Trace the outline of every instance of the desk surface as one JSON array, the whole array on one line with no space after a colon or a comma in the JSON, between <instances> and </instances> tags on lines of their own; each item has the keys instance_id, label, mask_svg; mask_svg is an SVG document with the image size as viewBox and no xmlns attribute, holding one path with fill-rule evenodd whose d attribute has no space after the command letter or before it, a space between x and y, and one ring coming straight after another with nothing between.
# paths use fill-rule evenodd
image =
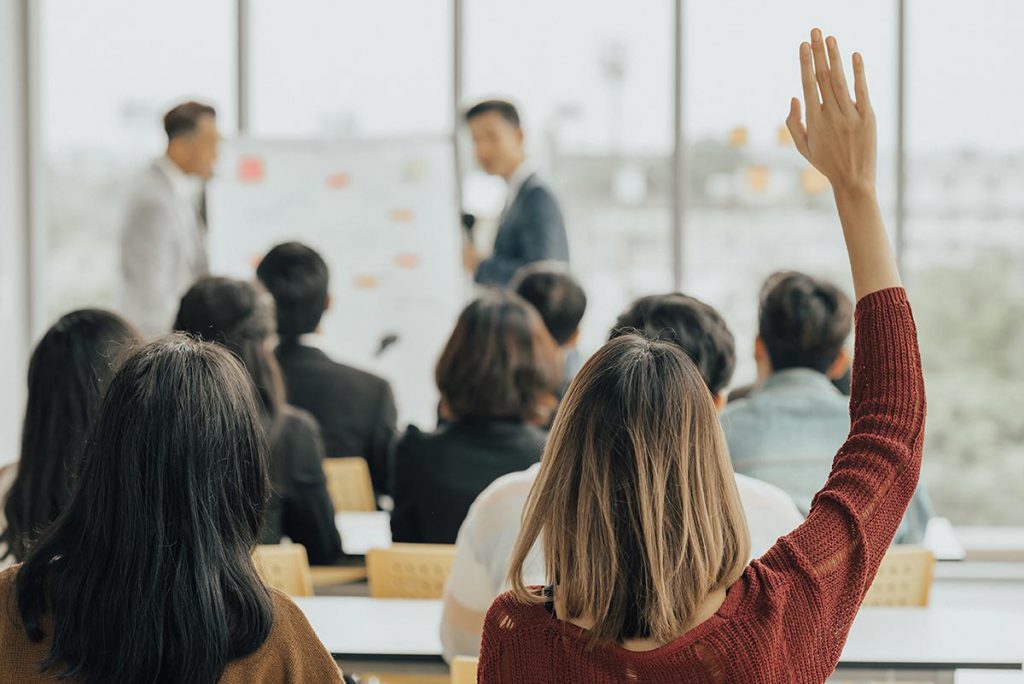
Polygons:
<instances>
[{"instance_id":1,"label":"desk surface","mask_svg":"<svg viewBox=\"0 0 1024 684\"><path fill-rule=\"evenodd\" d=\"M1008 611L931 608L927 609L870 607L862 609L854 625L840 661L840 667L856 668L893 667L926 667L936 669L1020 668L1024 662L1024 615ZM294 599L328 650L339 657L436 660L440 658L441 646L438 631L442 604L437 600L378 599L362 597L312 597Z\"/></svg>"}]
</instances>

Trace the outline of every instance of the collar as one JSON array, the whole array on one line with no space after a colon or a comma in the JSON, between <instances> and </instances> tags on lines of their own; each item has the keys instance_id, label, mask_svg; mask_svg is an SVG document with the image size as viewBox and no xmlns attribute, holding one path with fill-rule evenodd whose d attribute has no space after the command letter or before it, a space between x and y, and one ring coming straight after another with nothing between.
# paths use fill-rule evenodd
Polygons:
<instances>
[{"instance_id":1,"label":"collar","mask_svg":"<svg viewBox=\"0 0 1024 684\"><path fill-rule=\"evenodd\" d=\"M191 201L197 198L202 188L202 181L198 178L186 173L172 160L167 155L163 155L155 161L155 165L160 169L169 180L173 193L181 199Z\"/></svg>"},{"instance_id":2,"label":"collar","mask_svg":"<svg viewBox=\"0 0 1024 684\"><path fill-rule=\"evenodd\" d=\"M323 335L316 332L301 334L297 339L298 343L303 346L309 347L323 351L326 341Z\"/></svg>"},{"instance_id":3,"label":"collar","mask_svg":"<svg viewBox=\"0 0 1024 684\"><path fill-rule=\"evenodd\" d=\"M515 200L526 181L534 172L532 167L526 159L512 172L507 181L507 193L505 205L505 209L508 209Z\"/></svg>"},{"instance_id":4,"label":"collar","mask_svg":"<svg viewBox=\"0 0 1024 684\"><path fill-rule=\"evenodd\" d=\"M792 389L792 388L822 391L837 394L841 394L826 375L810 368L788 368L774 373L765 380L758 389L758 391L768 391L778 389Z\"/></svg>"}]
</instances>

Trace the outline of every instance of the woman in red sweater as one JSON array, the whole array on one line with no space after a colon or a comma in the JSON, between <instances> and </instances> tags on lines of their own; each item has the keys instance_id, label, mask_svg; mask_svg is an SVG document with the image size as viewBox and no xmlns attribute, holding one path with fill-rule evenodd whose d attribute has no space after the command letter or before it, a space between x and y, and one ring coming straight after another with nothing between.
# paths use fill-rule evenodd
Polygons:
<instances>
[{"instance_id":1,"label":"woman in red sweater","mask_svg":"<svg viewBox=\"0 0 1024 684\"><path fill-rule=\"evenodd\" d=\"M855 101L849 94L836 41L815 30L799 52L807 120L802 124L799 100L793 99L787 123L799 152L831 181L845 237L858 302L850 433L805 523L747 566L747 535L727 452L712 401L694 365L674 345L633 335L607 343L584 367L569 390L551 431L510 571L511 591L495 600L485 621L479 670L479 682L565 682L658 684L664 682L741 683L824 682L835 668L854 617L899 524L918 480L924 431L925 401L915 327L875 199L875 118L870 105L861 56L853 55ZM521 572L529 549L541 540L550 588L524 587Z\"/></svg>"}]
</instances>

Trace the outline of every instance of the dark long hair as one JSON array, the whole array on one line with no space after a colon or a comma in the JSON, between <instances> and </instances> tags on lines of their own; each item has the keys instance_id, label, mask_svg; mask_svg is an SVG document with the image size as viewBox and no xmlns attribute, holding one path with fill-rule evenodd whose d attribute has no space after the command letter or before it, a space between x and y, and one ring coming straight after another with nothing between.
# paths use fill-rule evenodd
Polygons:
<instances>
[{"instance_id":1,"label":"dark long hair","mask_svg":"<svg viewBox=\"0 0 1024 684\"><path fill-rule=\"evenodd\" d=\"M174 325L174 330L188 333L205 340L223 344L240 358L257 389L266 414L274 421L286 399L281 370L267 342L276 332L276 322L273 298L259 284L222 277L207 277L197 281L182 298Z\"/></svg>"},{"instance_id":2,"label":"dark long hair","mask_svg":"<svg viewBox=\"0 0 1024 684\"><path fill-rule=\"evenodd\" d=\"M31 550L16 579L17 606L29 639L41 642L51 630L53 640L40 669L87 682L215 682L229 661L253 652L267 639L274 616L270 594L259 578L251 559L268 493L267 470L268 448L252 384L236 358L220 347L177 334L149 344L130 355L110 383L82 455L71 496L63 513Z\"/></svg>"},{"instance_id":3,"label":"dark long hair","mask_svg":"<svg viewBox=\"0 0 1024 684\"><path fill-rule=\"evenodd\" d=\"M66 314L51 327L36 346L29 364L27 401L17 474L3 504L8 526L0 534L0 540L7 545L6 555L22 560L33 537L58 516L68 496L69 476L98 408L100 397L122 352L139 341L135 332L125 321L113 313L94 309L85 309Z\"/></svg>"}]
</instances>

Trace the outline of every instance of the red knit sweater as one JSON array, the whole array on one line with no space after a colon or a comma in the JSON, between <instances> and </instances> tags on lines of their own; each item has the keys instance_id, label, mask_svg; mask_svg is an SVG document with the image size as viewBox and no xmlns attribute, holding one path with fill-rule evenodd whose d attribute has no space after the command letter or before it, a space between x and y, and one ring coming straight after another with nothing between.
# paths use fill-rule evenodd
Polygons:
<instances>
[{"instance_id":1,"label":"red knit sweater","mask_svg":"<svg viewBox=\"0 0 1024 684\"><path fill-rule=\"evenodd\" d=\"M858 608L893 537L918 481L924 432L925 396L914 322L903 288L894 288L869 294L858 302L855 319L856 336L849 436L836 456L830 476L813 502L808 520L747 567L715 615L672 642L652 651L636 652L611 644L588 650L586 631L552 616L545 606L519 603L509 593L498 597L487 614L484 628L478 676L481 683L567 682L592 684L729 683L745 684L822 683L833 673Z\"/></svg>"}]
</instances>

